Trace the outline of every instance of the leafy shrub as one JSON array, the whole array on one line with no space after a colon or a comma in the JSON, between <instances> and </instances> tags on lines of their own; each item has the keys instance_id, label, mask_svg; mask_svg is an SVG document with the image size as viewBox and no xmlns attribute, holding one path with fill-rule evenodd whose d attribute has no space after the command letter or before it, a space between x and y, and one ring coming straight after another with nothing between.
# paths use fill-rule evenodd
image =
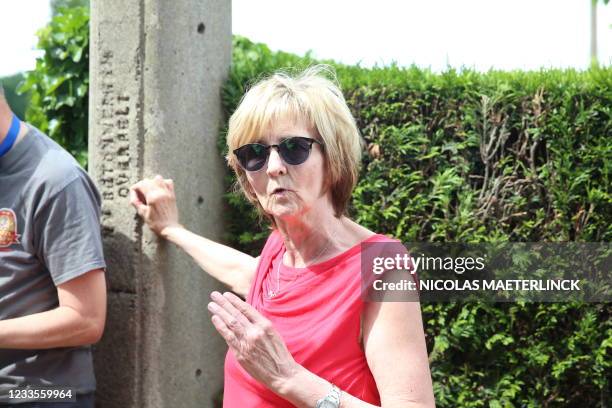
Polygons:
<instances>
[{"instance_id":1,"label":"leafy shrub","mask_svg":"<svg viewBox=\"0 0 612 408\"><path fill-rule=\"evenodd\" d=\"M19 94L16 92L19 84L23 79L23 73L19 73L6 77L0 78L0 85L3 87L6 100L14 113L21 118L25 118L25 113L29 100L29 95L25 94Z\"/></svg>"},{"instance_id":2,"label":"leafy shrub","mask_svg":"<svg viewBox=\"0 0 612 408\"><path fill-rule=\"evenodd\" d=\"M86 7L62 8L60 14L56 15L47 26L38 31L38 48L44 50L43 56L37 59L35 70L27 73L19 91L30 93L30 102L26 114L26 120L46 133L70 152L85 167L87 163L88 97L89 77L89 12Z\"/></svg>"}]
</instances>

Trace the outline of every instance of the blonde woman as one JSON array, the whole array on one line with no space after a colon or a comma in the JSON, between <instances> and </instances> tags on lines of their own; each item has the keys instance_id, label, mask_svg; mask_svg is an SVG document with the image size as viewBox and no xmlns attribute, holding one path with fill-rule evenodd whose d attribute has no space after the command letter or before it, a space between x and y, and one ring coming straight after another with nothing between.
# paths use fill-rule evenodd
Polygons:
<instances>
[{"instance_id":1,"label":"blonde woman","mask_svg":"<svg viewBox=\"0 0 612 408\"><path fill-rule=\"evenodd\" d=\"M348 218L346 210L358 177L361 154L360 136L354 120L335 81L329 79L330 69L318 65L295 77L278 73L254 85L246 94L230 119L227 140L229 151L227 158L247 199L271 222L272 229L261 255L256 258L189 232L179 222L173 183L159 176L141 181L132 187L131 203L154 232L177 245L194 258L205 271L230 287L233 292L245 297L245 302L234 294L213 292L208 306L214 326L229 346L225 364L224 407L425 407L435 407L419 302L366 302L361 295L360 253L362 243L396 241L367 229Z\"/></svg>"}]
</instances>

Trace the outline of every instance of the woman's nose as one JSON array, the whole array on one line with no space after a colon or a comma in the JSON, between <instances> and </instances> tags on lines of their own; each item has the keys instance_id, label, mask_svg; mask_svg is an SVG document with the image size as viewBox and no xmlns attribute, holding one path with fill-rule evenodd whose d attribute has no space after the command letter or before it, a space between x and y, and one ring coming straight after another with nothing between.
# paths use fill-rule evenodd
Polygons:
<instances>
[{"instance_id":1,"label":"woman's nose","mask_svg":"<svg viewBox=\"0 0 612 408\"><path fill-rule=\"evenodd\" d=\"M283 161L278 152L278 147L271 147L267 165L267 174L271 176L275 176L279 174L283 174L286 173L286 165Z\"/></svg>"}]
</instances>

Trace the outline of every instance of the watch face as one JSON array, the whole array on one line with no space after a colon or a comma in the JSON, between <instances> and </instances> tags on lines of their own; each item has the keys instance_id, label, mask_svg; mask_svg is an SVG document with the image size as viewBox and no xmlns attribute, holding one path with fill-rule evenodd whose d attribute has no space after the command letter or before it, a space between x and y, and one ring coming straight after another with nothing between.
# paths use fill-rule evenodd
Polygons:
<instances>
[{"instance_id":1,"label":"watch face","mask_svg":"<svg viewBox=\"0 0 612 408\"><path fill-rule=\"evenodd\" d=\"M323 400L319 406L317 407L322 408L338 408L338 405L335 403L328 400Z\"/></svg>"}]
</instances>

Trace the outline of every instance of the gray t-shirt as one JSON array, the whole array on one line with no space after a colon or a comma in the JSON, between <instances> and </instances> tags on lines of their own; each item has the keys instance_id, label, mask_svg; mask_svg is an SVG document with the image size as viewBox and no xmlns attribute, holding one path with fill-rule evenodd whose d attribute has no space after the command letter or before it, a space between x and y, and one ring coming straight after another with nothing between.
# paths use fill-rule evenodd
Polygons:
<instances>
[{"instance_id":1,"label":"gray t-shirt","mask_svg":"<svg viewBox=\"0 0 612 408\"><path fill-rule=\"evenodd\" d=\"M87 174L70 155L52 140L30 125L24 138L0 159L0 321L50 310L58 306L57 286L92 270L105 268L100 231L100 195ZM69 387L82 394L96 390L90 346L40 350L22 350L0 349L0 402L26 402L8 400L8 391L13 388L39 385Z\"/></svg>"}]
</instances>

